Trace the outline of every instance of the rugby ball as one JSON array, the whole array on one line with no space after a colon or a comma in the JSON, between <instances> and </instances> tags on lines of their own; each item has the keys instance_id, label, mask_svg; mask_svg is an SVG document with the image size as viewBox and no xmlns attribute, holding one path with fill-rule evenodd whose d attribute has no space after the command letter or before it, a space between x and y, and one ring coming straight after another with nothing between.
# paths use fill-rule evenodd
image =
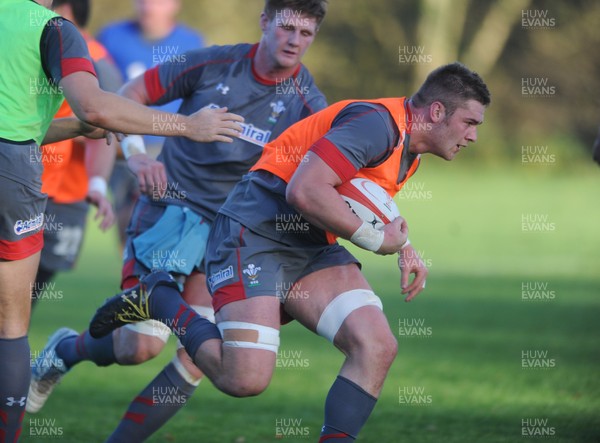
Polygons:
<instances>
[{"instance_id":1,"label":"rugby ball","mask_svg":"<svg viewBox=\"0 0 600 443\"><path fill-rule=\"evenodd\" d=\"M391 197L381 186L370 180L363 178L354 178L346 182L336 188L341 197L348 205L351 211L362 220L370 224L375 228L379 229L389 223L400 215L399 211L395 203Z\"/></svg>"}]
</instances>

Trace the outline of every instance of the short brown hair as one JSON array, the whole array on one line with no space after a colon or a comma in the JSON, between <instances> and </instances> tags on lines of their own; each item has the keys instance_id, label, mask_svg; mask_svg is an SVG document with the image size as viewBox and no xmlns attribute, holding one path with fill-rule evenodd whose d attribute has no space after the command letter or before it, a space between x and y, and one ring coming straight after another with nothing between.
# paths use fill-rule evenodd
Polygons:
<instances>
[{"instance_id":1,"label":"short brown hair","mask_svg":"<svg viewBox=\"0 0 600 443\"><path fill-rule=\"evenodd\" d=\"M431 105L434 101L438 101L442 103L446 109L447 116L452 115L456 109L468 100L474 100L485 106L489 105L491 101L490 93L486 85L480 76L475 72L469 69L461 63L456 62L438 68L431 72L423 84L417 92L411 99L415 106L419 108Z\"/></svg>"},{"instance_id":2,"label":"short brown hair","mask_svg":"<svg viewBox=\"0 0 600 443\"><path fill-rule=\"evenodd\" d=\"M276 16L276 12L281 11L285 9L289 9L302 12L302 13L315 18L319 27L324 18L327 10L327 0L265 0L265 5L264 12L271 21Z\"/></svg>"}]
</instances>

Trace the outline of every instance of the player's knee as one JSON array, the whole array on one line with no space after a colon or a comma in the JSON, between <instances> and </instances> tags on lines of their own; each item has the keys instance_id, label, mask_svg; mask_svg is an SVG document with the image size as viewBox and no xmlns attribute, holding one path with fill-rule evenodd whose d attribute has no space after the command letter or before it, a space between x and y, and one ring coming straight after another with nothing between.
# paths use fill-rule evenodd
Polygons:
<instances>
[{"instance_id":1,"label":"player's knee","mask_svg":"<svg viewBox=\"0 0 600 443\"><path fill-rule=\"evenodd\" d=\"M245 322L233 321L225 321L217 324L223 338L223 352L228 354L232 362L244 362L243 365L235 364L228 368L227 372L222 376L220 382L216 385L224 392L235 397L244 397L255 396L263 392L269 385L280 341L279 336L279 330L262 325Z\"/></svg>"},{"instance_id":2,"label":"player's knee","mask_svg":"<svg viewBox=\"0 0 600 443\"><path fill-rule=\"evenodd\" d=\"M367 337L367 343L359 350L363 354L367 354L366 358L370 361L377 361L389 367L393 363L398 351L398 342L387 326L380 331L376 331L369 337Z\"/></svg>"},{"instance_id":3,"label":"player's knee","mask_svg":"<svg viewBox=\"0 0 600 443\"><path fill-rule=\"evenodd\" d=\"M195 382L199 382L199 381L204 375L200 369L195 365L185 350L182 348L177 350L177 357L176 357L181 364L183 368L182 372L184 372L189 378Z\"/></svg>"},{"instance_id":4,"label":"player's knee","mask_svg":"<svg viewBox=\"0 0 600 443\"><path fill-rule=\"evenodd\" d=\"M366 361L379 362L390 365L393 361L397 354L398 348L398 343L387 325L387 322L373 322L371 318L366 321L353 322L352 327L344 327L336 339L336 343L349 356Z\"/></svg>"},{"instance_id":5,"label":"player's knee","mask_svg":"<svg viewBox=\"0 0 600 443\"><path fill-rule=\"evenodd\" d=\"M148 335L133 333L129 333L126 337L122 337L118 342L116 349L117 359L121 365L136 365L147 361L157 356L161 351L165 344L160 338L154 337Z\"/></svg>"},{"instance_id":6,"label":"player's knee","mask_svg":"<svg viewBox=\"0 0 600 443\"><path fill-rule=\"evenodd\" d=\"M263 374L252 373L248 373L244 375L238 374L232 374L231 376L223 377L217 385L220 390L229 395L235 397L247 397L256 396L262 393L268 386L270 382L270 372L268 377Z\"/></svg>"}]
</instances>

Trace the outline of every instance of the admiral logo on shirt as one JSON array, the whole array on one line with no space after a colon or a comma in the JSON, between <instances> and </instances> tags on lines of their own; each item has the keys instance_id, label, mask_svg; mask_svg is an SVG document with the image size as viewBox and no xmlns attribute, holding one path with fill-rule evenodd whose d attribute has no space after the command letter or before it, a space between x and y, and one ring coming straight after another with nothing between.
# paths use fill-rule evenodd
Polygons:
<instances>
[{"instance_id":1,"label":"admiral logo on shirt","mask_svg":"<svg viewBox=\"0 0 600 443\"><path fill-rule=\"evenodd\" d=\"M212 290L215 286L227 280L234 278L234 273L232 264L230 266L224 269L221 269L216 272L211 274L207 279L209 285Z\"/></svg>"},{"instance_id":2,"label":"admiral logo on shirt","mask_svg":"<svg viewBox=\"0 0 600 443\"><path fill-rule=\"evenodd\" d=\"M44 222L44 213L41 213L35 216L28 220L19 220L15 223L14 227L14 231L16 235L22 235L28 232L37 230L43 226Z\"/></svg>"},{"instance_id":3,"label":"admiral logo on shirt","mask_svg":"<svg viewBox=\"0 0 600 443\"><path fill-rule=\"evenodd\" d=\"M243 140L262 147L268 142L272 134L270 130L261 129L249 123L240 123L243 129L243 130L239 138ZM221 107L216 104L212 103L206 106L211 109L217 109ZM286 109L281 101L282 112Z\"/></svg>"}]
</instances>

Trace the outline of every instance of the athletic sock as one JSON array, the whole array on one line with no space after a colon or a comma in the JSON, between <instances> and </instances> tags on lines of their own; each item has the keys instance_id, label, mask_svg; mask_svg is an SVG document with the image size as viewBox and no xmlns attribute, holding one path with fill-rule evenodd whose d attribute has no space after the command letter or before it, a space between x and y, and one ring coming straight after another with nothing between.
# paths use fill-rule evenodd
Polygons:
<instances>
[{"instance_id":1,"label":"athletic sock","mask_svg":"<svg viewBox=\"0 0 600 443\"><path fill-rule=\"evenodd\" d=\"M30 350L27 336L14 339L0 339L0 443L12 443L18 441L21 430L30 381L31 372L30 363Z\"/></svg>"},{"instance_id":2,"label":"athletic sock","mask_svg":"<svg viewBox=\"0 0 600 443\"><path fill-rule=\"evenodd\" d=\"M368 393L355 383L342 376L338 376L331 388L328 394L325 404L325 418L319 443L324 442L330 443L353 442L369 417L376 403L377 399Z\"/></svg>"},{"instance_id":3,"label":"athletic sock","mask_svg":"<svg viewBox=\"0 0 600 443\"><path fill-rule=\"evenodd\" d=\"M177 290L171 287L165 286L155 286L149 300L149 310L153 319L160 321L167 325L179 339L181 343L193 360L199 347L206 341L210 339L221 339L220 333L216 325L210 321L197 314L194 309L184 301Z\"/></svg>"},{"instance_id":4,"label":"athletic sock","mask_svg":"<svg viewBox=\"0 0 600 443\"><path fill-rule=\"evenodd\" d=\"M94 362L98 366L107 366L116 363L116 359L113 346L113 337L112 333L100 339L96 339L92 338L87 330L76 337L68 337L60 341L56 347L56 355L63 360L67 368L70 368L78 363L86 360Z\"/></svg>"},{"instance_id":5,"label":"athletic sock","mask_svg":"<svg viewBox=\"0 0 600 443\"><path fill-rule=\"evenodd\" d=\"M199 382L192 384L188 373L188 382L178 370L174 362L170 362L140 394L134 399L116 429L106 441L108 443L130 443L143 442L162 426L186 404L188 399L194 392ZM182 366L178 361L180 370L187 372Z\"/></svg>"}]
</instances>

